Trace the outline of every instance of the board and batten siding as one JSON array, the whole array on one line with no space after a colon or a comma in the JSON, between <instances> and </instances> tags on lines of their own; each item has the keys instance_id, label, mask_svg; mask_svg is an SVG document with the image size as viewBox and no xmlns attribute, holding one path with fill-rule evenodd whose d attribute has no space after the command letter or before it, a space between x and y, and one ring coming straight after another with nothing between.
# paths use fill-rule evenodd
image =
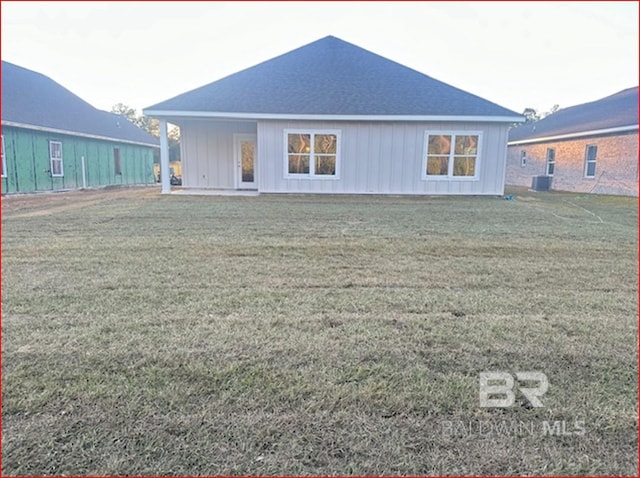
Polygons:
<instances>
[{"instance_id":1,"label":"board and batten siding","mask_svg":"<svg viewBox=\"0 0 640 478\"><path fill-rule=\"evenodd\" d=\"M2 126L5 150L6 177L2 177L2 193L26 193L30 192L78 189L83 187L82 157L85 163L85 178L87 187L99 187L113 185L153 184L153 147L93 139L63 134L52 133L8 126ZM49 145L50 141L61 142L62 152L63 176L53 176L50 171L51 167ZM115 171L114 152L115 148L119 149L120 163L120 172Z\"/></svg>"},{"instance_id":2,"label":"board and batten siding","mask_svg":"<svg viewBox=\"0 0 640 478\"><path fill-rule=\"evenodd\" d=\"M180 126L181 134L182 182L184 187L196 188L229 189L235 188L234 153L234 134L256 134L256 122L243 122L195 120L182 120L175 122Z\"/></svg>"},{"instance_id":3,"label":"board and batten siding","mask_svg":"<svg viewBox=\"0 0 640 478\"><path fill-rule=\"evenodd\" d=\"M433 122L425 123L403 122L330 122L306 121L258 121L258 161L259 165L258 188L260 192L277 193L291 192L296 193L389 194L476 195L503 195L504 185L508 124L492 123L459 123ZM425 135L427 131L453 132L482 131L479 180L423 180L422 173L425 150ZM316 131L321 130L339 130L341 135L339 179L287 179L284 174L285 155L284 131L288 129Z\"/></svg>"}]
</instances>

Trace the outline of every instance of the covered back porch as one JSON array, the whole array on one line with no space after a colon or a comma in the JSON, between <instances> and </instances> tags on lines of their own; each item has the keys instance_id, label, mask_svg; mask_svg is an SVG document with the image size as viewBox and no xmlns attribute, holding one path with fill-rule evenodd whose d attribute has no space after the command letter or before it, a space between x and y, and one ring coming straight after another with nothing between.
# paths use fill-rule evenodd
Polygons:
<instances>
[{"instance_id":1,"label":"covered back porch","mask_svg":"<svg viewBox=\"0 0 640 478\"><path fill-rule=\"evenodd\" d=\"M242 191L258 191L257 121L252 121L225 119L187 118L160 118L160 153L162 193L171 193L167 128L168 122L180 126L180 150L182 161L182 182L183 190Z\"/></svg>"}]
</instances>

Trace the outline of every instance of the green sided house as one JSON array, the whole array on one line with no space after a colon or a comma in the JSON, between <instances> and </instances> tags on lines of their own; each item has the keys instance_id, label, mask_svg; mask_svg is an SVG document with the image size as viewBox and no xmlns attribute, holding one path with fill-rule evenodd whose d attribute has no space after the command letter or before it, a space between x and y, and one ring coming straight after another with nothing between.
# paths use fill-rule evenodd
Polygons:
<instances>
[{"instance_id":1,"label":"green sided house","mask_svg":"<svg viewBox=\"0 0 640 478\"><path fill-rule=\"evenodd\" d=\"M209 84L146 108L145 114L160 119L162 177L168 177L166 123L179 125L181 134L182 184L184 188L256 191L260 193L503 195L508 129L513 123L525 119L517 113L337 38L329 36ZM171 191L168 182L163 182L163 193Z\"/></svg>"},{"instance_id":2,"label":"green sided house","mask_svg":"<svg viewBox=\"0 0 640 478\"><path fill-rule=\"evenodd\" d=\"M154 149L159 147L156 139L121 116L96 109L53 80L39 73L2 61L2 193L20 193L118 185L148 184L154 183L153 164Z\"/></svg>"}]
</instances>

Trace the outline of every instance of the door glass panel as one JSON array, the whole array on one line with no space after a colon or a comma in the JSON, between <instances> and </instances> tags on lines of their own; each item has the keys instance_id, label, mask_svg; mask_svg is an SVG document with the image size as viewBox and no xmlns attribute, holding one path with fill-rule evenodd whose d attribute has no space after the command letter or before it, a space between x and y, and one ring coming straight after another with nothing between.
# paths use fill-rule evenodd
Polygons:
<instances>
[{"instance_id":1,"label":"door glass panel","mask_svg":"<svg viewBox=\"0 0 640 478\"><path fill-rule=\"evenodd\" d=\"M255 144L253 141L241 141L241 160L242 178L242 182L246 182L250 183L254 182L254 166Z\"/></svg>"}]
</instances>

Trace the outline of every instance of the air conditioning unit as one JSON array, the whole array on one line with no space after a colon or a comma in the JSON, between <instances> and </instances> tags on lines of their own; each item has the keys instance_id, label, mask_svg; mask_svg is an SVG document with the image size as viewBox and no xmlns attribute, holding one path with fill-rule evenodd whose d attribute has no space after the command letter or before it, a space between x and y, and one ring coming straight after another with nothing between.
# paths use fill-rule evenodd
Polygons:
<instances>
[{"instance_id":1,"label":"air conditioning unit","mask_svg":"<svg viewBox=\"0 0 640 478\"><path fill-rule=\"evenodd\" d=\"M541 175L539 176L534 176L532 179L532 185L531 189L535 191L548 191L551 189L551 185L552 177L547 175Z\"/></svg>"}]
</instances>

